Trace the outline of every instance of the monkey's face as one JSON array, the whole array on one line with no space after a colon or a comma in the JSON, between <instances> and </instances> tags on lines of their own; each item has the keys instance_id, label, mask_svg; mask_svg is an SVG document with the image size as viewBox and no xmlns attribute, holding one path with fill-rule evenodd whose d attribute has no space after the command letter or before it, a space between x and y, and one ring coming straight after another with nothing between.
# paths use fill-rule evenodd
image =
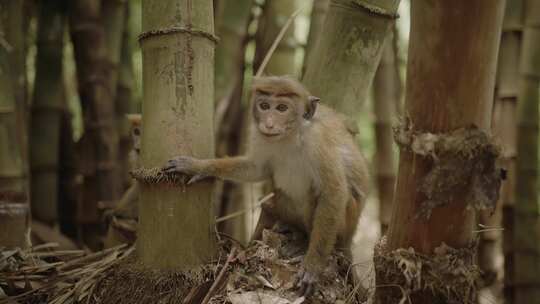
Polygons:
<instances>
[{"instance_id":1,"label":"monkey's face","mask_svg":"<svg viewBox=\"0 0 540 304\"><path fill-rule=\"evenodd\" d=\"M253 114L256 126L260 134L265 138L272 141L278 141L287 137L293 133L298 128L297 124L299 115L297 109L294 97L288 96L273 95L262 91L256 91L253 106Z\"/></svg>"}]
</instances>

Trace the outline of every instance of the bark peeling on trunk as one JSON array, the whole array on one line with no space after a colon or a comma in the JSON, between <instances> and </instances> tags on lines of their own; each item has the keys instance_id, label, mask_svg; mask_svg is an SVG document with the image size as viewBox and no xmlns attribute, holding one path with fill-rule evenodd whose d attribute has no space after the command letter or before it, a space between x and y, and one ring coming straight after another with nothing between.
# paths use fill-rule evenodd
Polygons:
<instances>
[{"instance_id":1,"label":"bark peeling on trunk","mask_svg":"<svg viewBox=\"0 0 540 304\"><path fill-rule=\"evenodd\" d=\"M395 139L400 148L432 161L432 166L425 176L420 184L419 190L425 197L415 218L429 219L434 208L450 205L456 193L463 194L467 203L467 209L484 210L494 211L499 195L499 190L503 174L497 167L495 163L500 153L500 148L492 143L492 139L486 133L474 126L457 129L449 133L417 133L412 130L412 126L405 124L395 128Z\"/></svg>"}]
</instances>

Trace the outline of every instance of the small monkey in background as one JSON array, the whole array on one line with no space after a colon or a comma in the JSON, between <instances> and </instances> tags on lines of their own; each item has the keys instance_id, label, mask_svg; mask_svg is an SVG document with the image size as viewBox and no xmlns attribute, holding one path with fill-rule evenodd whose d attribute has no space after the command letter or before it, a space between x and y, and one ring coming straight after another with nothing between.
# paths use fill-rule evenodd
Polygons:
<instances>
[{"instance_id":1,"label":"small monkey in background","mask_svg":"<svg viewBox=\"0 0 540 304\"><path fill-rule=\"evenodd\" d=\"M134 180L132 185L126 190L115 209L119 214L127 218L136 219L138 218L138 201L140 189L138 182ZM130 130L132 142L132 149L128 154L130 165L130 170L137 168L139 164L141 142L142 120L142 116L139 114L128 114L126 116L131 125Z\"/></svg>"},{"instance_id":2,"label":"small monkey in background","mask_svg":"<svg viewBox=\"0 0 540 304\"><path fill-rule=\"evenodd\" d=\"M302 293L306 295L312 292L313 286L328 263L327 259L335 247L344 249L347 256L351 258L351 245L366 195L368 179L366 163L344 122L345 118L324 105L319 105L319 98L313 96L297 81L288 77L261 77L255 79L252 90L252 126L249 140L248 153L244 156L216 159L198 159L188 156L179 156L169 160L163 170L170 173L175 172L194 175L194 179L203 176L211 176L239 182L253 182L271 180L277 193L276 198L271 208L262 211L261 217L272 218L304 231L309 237L309 245L303 262L304 270L300 281Z\"/></svg>"},{"instance_id":3,"label":"small monkey in background","mask_svg":"<svg viewBox=\"0 0 540 304\"><path fill-rule=\"evenodd\" d=\"M104 212L105 221L109 224L107 234L104 240L104 244L105 248L110 248L125 243L132 244L135 240L136 223L138 219L138 204L140 189L138 182L134 180L130 187L124 193L114 208ZM139 165L140 152L141 132L142 128L141 123L142 118L140 114L129 114L125 116L130 121L130 130L132 142L132 150L128 153L130 169L136 169ZM118 219L124 222L124 227L130 226L129 231L116 227L115 223Z\"/></svg>"}]
</instances>

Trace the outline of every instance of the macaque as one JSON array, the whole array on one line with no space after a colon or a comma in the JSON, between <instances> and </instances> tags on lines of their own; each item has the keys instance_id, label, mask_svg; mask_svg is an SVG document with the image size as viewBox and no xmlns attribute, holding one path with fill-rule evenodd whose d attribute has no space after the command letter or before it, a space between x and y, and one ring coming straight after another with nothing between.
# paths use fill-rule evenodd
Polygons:
<instances>
[{"instance_id":1,"label":"macaque","mask_svg":"<svg viewBox=\"0 0 540 304\"><path fill-rule=\"evenodd\" d=\"M351 257L351 245L366 195L368 177L366 163L345 123L345 117L338 114L328 107L319 104L319 98L313 96L297 81L288 77L273 77L255 78L252 90L252 125L247 154L243 156L217 159L199 159L188 156L178 156L168 161L163 170L170 173L180 173L198 176L213 176L218 178L240 182L254 182L271 180L275 188L276 199L269 209L264 207L262 216L266 216L266 223L269 217L299 229L309 237L309 243L303 263L304 270L300 282L302 293L307 296L313 289L313 285L327 265L329 256L335 247L344 250L347 256Z\"/></svg>"}]
</instances>

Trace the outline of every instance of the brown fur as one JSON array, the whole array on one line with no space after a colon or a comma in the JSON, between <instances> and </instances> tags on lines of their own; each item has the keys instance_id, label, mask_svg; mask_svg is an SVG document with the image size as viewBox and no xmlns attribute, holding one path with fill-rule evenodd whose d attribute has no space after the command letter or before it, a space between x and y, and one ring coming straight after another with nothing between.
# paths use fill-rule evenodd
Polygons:
<instances>
[{"instance_id":1,"label":"brown fur","mask_svg":"<svg viewBox=\"0 0 540 304\"><path fill-rule=\"evenodd\" d=\"M275 219L295 226L306 232L309 237L309 247L303 263L308 273L319 274L326 265L328 257L335 246L342 248L350 255L350 248L367 191L367 170L365 161L357 147L353 137L345 126L343 117L324 105L317 106L307 90L296 80L284 77L262 77L254 81L252 106L253 118L249 150L246 156L220 159L198 160L184 155L171 160L164 170L171 171L215 176L220 178L244 182L271 180L276 188L276 197L273 205L263 207L263 214L255 233L258 237L264 227L272 224Z\"/></svg>"}]
</instances>

